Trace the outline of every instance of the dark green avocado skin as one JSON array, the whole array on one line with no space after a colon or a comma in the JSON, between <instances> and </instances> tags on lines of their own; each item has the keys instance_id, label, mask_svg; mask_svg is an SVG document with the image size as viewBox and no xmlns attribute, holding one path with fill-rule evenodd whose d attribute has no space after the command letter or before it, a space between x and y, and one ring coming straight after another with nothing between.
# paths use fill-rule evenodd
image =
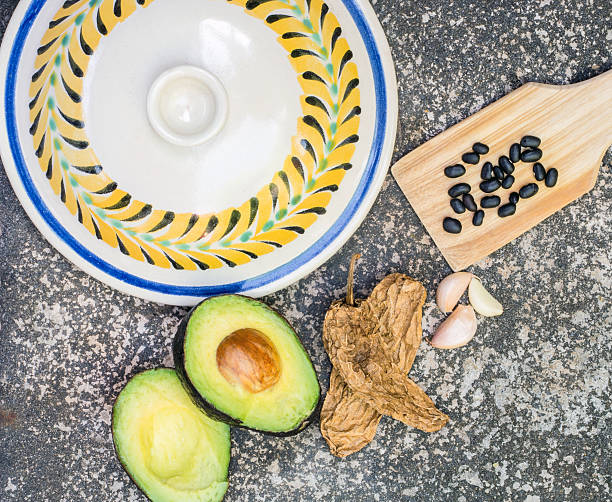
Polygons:
<instances>
[{"instance_id":1,"label":"dark green avocado skin","mask_svg":"<svg viewBox=\"0 0 612 502\"><path fill-rule=\"evenodd\" d=\"M179 325L173 341L173 357L176 371L184 387L196 406L206 413L210 417L216 420L229 424L229 425L259 432L267 435L279 437L287 437L296 435L306 429L311 423L315 422L319 415L322 404L321 399L320 384L317 380L319 387L319 399L312 413L295 428L289 431L275 432L265 431L245 426L242 422L220 411L202 396L198 392L190 380L185 368L184 346L187 330L188 323L196 309L209 299L205 299L190 310L186 316ZM221 295L224 296L240 296L251 299L243 295ZM274 311L275 314L281 316L290 325L280 313ZM268 309L274 310L267 306Z\"/></svg>"}]
</instances>

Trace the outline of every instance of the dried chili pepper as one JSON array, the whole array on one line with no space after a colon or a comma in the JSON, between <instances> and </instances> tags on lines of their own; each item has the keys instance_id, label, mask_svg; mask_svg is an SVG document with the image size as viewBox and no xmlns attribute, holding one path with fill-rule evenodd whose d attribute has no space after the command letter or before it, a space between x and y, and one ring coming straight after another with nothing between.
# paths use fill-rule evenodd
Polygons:
<instances>
[{"instance_id":1,"label":"dried chili pepper","mask_svg":"<svg viewBox=\"0 0 612 502\"><path fill-rule=\"evenodd\" d=\"M355 301L353 293L354 264L360 255L354 255L350 264L346 300L334 302L326 314L323 330L323 341L333 366L329 389L321 413L321 431L334 455L344 457L364 447L373 439L382 414L388 415L407 424L428 432L439 430L447 423L448 417L437 409L429 397L406 375L412 365L422 338L421 319L426 294L424 288L420 283L403 274L392 274L383 279L374 289L368 299Z\"/></svg>"}]
</instances>

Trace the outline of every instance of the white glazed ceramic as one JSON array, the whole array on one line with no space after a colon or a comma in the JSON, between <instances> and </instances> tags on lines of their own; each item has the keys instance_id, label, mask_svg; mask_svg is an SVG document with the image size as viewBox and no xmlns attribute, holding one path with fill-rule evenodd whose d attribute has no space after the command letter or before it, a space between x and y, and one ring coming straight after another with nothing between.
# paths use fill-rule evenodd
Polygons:
<instances>
[{"instance_id":1,"label":"white glazed ceramic","mask_svg":"<svg viewBox=\"0 0 612 502\"><path fill-rule=\"evenodd\" d=\"M0 132L0 148L5 169L25 210L46 238L63 254L88 273L122 291L159 302L188 305L210 295L237 291L258 297L288 285L322 264L348 239L366 215L381 187L392 155L397 117L396 82L389 48L374 13L366 0L301 1L295 0L21 0L6 31L0 54L0 107L4 118ZM185 76L198 79L201 85L181 81Z\"/></svg>"},{"instance_id":2,"label":"white glazed ceramic","mask_svg":"<svg viewBox=\"0 0 612 502\"><path fill-rule=\"evenodd\" d=\"M194 146L212 138L221 130L227 117L228 105L227 93L219 80L206 70L194 66L182 65L165 71L154 81L149 90L147 101L147 110L149 121L154 130L165 140L180 146Z\"/></svg>"}]
</instances>

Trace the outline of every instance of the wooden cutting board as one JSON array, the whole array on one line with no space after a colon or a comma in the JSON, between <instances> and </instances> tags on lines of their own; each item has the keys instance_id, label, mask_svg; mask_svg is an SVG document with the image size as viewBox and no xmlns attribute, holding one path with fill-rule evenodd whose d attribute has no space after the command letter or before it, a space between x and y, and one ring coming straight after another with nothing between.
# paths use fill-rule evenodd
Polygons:
<instances>
[{"instance_id":1,"label":"wooden cutting board","mask_svg":"<svg viewBox=\"0 0 612 502\"><path fill-rule=\"evenodd\" d=\"M393 175L427 230L453 270L461 270L492 253L558 210L593 188L603 156L612 141L612 70L589 80L575 84L563 86L528 83L440 134L401 158L392 168ZM514 173L515 181L510 189L499 188L495 193L485 194L479 189L481 168L487 160L498 166L499 156L508 155L511 144L520 141L525 134L540 137L543 155L540 161L546 169L555 167L559 173L557 185L550 188L534 179L532 163L517 162ZM472 211L456 215L449 204L448 188L460 182L468 183L476 203L485 195L498 195L504 203L508 202L510 194L526 184L536 182L540 189L533 197L519 200L514 215L501 218L497 213L497 208L484 209L485 215L482 226L472 226ZM462 154L471 151L474 142L482 142L490 148L489 153L480 156L478 165L467 164L461 161ZM447 233L441 224L446 216L458 219L462 225L462 231L456 234ZM444 167L460 163L466 167L466 173L458 178L447 178L444 173Z\"/></svg>"}]
</instances>

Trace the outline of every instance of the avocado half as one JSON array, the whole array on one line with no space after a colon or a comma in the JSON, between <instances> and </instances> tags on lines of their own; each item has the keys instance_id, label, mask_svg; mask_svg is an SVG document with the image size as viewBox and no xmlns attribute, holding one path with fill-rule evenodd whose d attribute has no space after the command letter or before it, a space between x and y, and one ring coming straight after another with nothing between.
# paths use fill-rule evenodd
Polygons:
<instances>
[{"instance_id":1,"label":"avocado half","mask_svg":"<svg viewBox=\"0 0 612 502\"><path fill-rule=\"evenodd\" d=\"M177 373L194 402L213 418L232 425L281 436L293 435L304 429L314 419L320 400L320 386L311 361L294 330L285 318L260 301L238 295L224 295L206 299L192 310L180 325L173 344L174 361Z\"/></svg>"},{"instance_id":2,"label":"avocado half","mask_svg":"<svg viewBox=\"0 0 612 502\"><path fill-rule=\"evenodd\" d=\"M216 502L222 500L228 486L228 471L230 456L230 433L228 425L211 419L194 405L173 369L161 368L142 372L134 376L120 393L113 407L112 420L112 434L117 456L128 474L149 499L155 502Z\"/></svg>"}]
</instances>

